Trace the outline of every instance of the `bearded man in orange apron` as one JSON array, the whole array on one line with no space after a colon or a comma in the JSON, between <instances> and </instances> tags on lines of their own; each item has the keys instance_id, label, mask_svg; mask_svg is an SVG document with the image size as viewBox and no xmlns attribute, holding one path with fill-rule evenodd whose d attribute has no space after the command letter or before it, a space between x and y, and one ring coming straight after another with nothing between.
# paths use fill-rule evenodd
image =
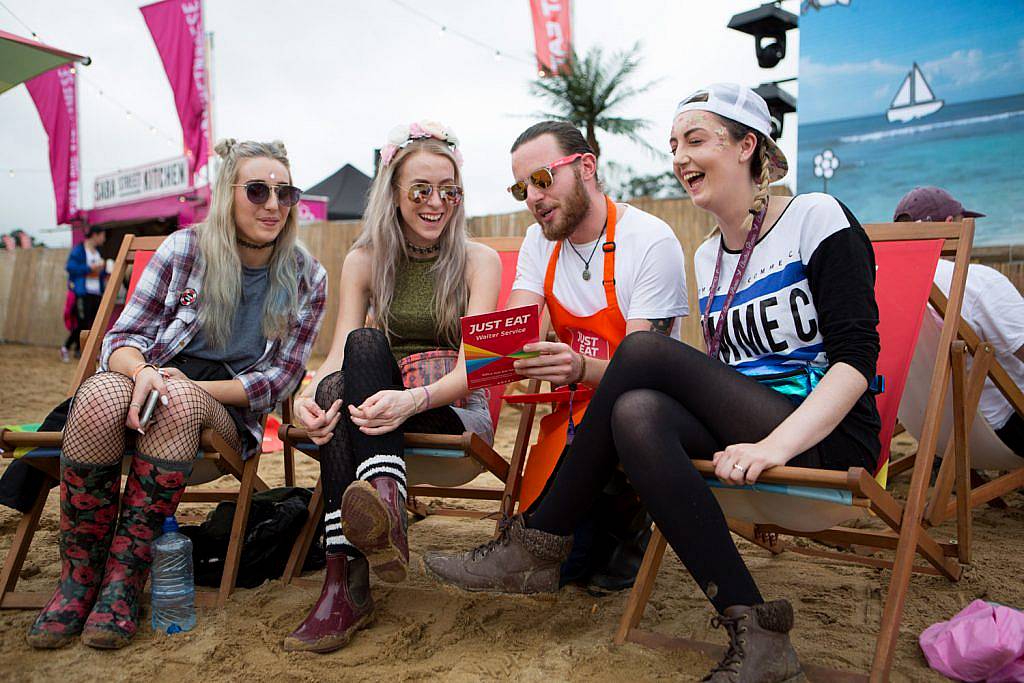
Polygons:
<instances>
[{"instance_id":1,"label":"bearded man in orange apron","mask_svg":"<svg viewBox=\"0 0 1024 683\"><path fill-rule=\"evenodd\" d=\"M581 133L568 122L541 122L524 131L512 146L512 165L515 182L509 189L515 198L525 203L538 222L529 228L518 256L517 275L507 307L534 305L547 308L558 342L541 341L524 349L541 352L539 357L517 361L516 368L521 375L550 382L553 387L569 387L551 414L541 420L539 438L529 454L520 493L520 510L526 510L541 496L577 426L584 418L589 397L600 381L611 357L624 337L631 332L653 330L672 335L677 317L688 314L683 252L672 230L662 220L626 204L617 204L603 194L597 174L597 159ZM582 581L610 591L631 586L650 533L651 521L623 476L613 477L589 518L577 531L573 557L562 569L562 582Z\"/></svg>"}]
</instances>

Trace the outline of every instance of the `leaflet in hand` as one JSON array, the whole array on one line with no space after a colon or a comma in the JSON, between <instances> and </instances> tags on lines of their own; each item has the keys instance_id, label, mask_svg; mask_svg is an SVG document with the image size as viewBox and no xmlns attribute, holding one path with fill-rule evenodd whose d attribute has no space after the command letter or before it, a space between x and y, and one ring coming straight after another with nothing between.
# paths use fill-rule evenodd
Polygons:
<instances>
[{"instance_id":1,"label":"leaflet in hand","mask_svg":"<svg viewBox=\"0 0 1024 683\"><path fill-rule=\"evenodd\" d=\"M536 306L531 305L479 315L462 317L461 322L469 389L505 384L522 378L512 367L515 360L536 357L538 352L526 352L522 350L524 345L539 341L539 314Z\"/></svg>"}]
</instances>

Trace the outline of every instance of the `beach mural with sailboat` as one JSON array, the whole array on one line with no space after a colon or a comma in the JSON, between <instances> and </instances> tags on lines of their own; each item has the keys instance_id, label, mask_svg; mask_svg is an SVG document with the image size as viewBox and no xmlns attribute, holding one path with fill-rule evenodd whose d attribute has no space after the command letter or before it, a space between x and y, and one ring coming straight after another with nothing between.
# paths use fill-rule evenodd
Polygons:
<instances>
[{"instance_id":1,"label":"beach mural with sailboat","mask_svg":"<svg viewBox=\"0 0 1024 683\"><path fill-rule=\"evenodd\" d=\"M851 0L846 3L805 3L800 22L799 116L797 182L798 192L827 191L848 205L863 222L889 221L899 197L917 185L936 185L947 189L968 207L988 215L978 222L976 245L1024 244L1024 1L996 0L962 2ZM827 177L822 172L822 158L842 159Z\"/></svg>"}]
</instances>

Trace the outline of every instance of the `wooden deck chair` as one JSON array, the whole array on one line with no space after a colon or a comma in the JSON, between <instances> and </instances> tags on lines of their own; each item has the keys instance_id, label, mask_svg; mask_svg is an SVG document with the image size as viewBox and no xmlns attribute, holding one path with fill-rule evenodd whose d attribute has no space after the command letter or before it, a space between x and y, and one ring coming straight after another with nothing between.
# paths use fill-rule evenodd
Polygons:
<instances>
[{"instance_id":1,"label":"wooden deck chair","mask_svg":"<svg viewBox=\"0 0 1024 683\"><path fill-rule=\"evenodd\" d=\"M974 470L995 470L1003 472L1001 476L972 488L969 493L969 508L977 507L1024 486L1024 458L1013 452L999 437L977 409L983 387L990 381L1003 395L1017 414L1024 416L1024 394L994 357L992 345L983 341L965 320L961 319L958 334L972 355L972 362L966 382L967 448L970 467ZM920 335L911 366L907 386L900 405L900 420L912 435L920 436L923 428L922 409L928 398L927 376L936 359L941 330L941 317L949 302L938 287L933 287L930 299L931 307L924 316ZM955 459L950 455L955 444L950 438L952 423L952 400L947 399L944 406L936 453L943 458L926 514L926 521L934 527L956 514L956 503L951 497L955 475Z\"/></svg>"},{"instance_id":2,"label":"wooden deck chair","mask_svg":"<svg viewBox=\"0 0 1024 683\"><path fill-rule=\"evenodd\" d=\"M965 344L954 341L974 228L972 218L959 223L882 224L865 226L875 249L877 266L876 295L879 304L881 349L878 366L885 379L885 391L877 397L882 423L880 438L884 448L877 477L861 468L836 471L781 466L764 472L755 486L713 488L733 531L777 553L786 548L778 539L779 534L807 537L831 543L862 545L896 551L893 561L814 549L805 552L892 570L871 670L871 680L887 681L912 571L934 572L956 581L961 574L956 543L939 543L923 529L922 520L944 398L952 374L955 405L963 405ZM889 442L896 423L896 413L931 284L931 276L940 253L954 256L956 261L949 305L945 312L929 387L919 453L906 502L901 504L885 488ZM638 627L666 547L666 539L655 529L614 641L619 644L630 641L650 646L695 648L714 656L722 654L724 647L644 631ZM874 514L890 528L884 531L838 527L839 522ZM961 418L956 424L959 487L966 485L966 459ZM811 665L804 667L812 678L847 676ZM714 487L714 465L709 461L694 461L697 467ZM960 536L969 536L969 514L961 516ZM920 554L931 566L914 566L915 555Z\"/></svg>"},{"instance_id":3,"label":"wooden deck chair","mask_svg":"<svg viewBox=\"0 0 1024 683\"><path fill-rule=\"evenodd\" d=\"M181 502L214 502L236 500L236 507L221 584L216 591L197 590L196 601L199 606L223 606L235 586L253 492L269 488L258 476L259 453L245 460L212 430L205 430L201 436L202 458L197 459L188 483L189 487L210 482L227 473L239 480L239 487L225 490L185 490ZM63 432L21 432L4 429L0 433L0 451L5 458L23 458L46 475L33 506L20 520L0 574L0 608L42 608L51 593L15 591L18 578L51 488L59 479L59 459ZM70 398L85 378L94 374L104 333L109 328L119 287L129 266L134 265L129 291L133 290L145 263L162 242L164 237L139 237L129 234L124 237L97 314L92 333L85 335L81 358L67 393Z\"/></svg>"},{"instance_id":4,"label":"wooden deck chair","mask_svg":"<svg viewBox=\"0 0 1024 683\"><path fill-rule=\"evenodd\" d=\"M405 435L405 455L409 497L407 502L410 509L417 514L446 514L481 518L510 516L514 509L536 406L525 406L520 416L519 428L510 461L506 460L478 436L469 431L459 435L420 434L410 433ZM283 576L284 583L291 582L298 575L315 536L316 527L323 513L322 481L318 478L308 509L309 513L306 523L294 546ZM499 298L499 309L508 300L514 280L519 247L523 241L521 237L477 238L498 252L502 263L502 280ZM447 509L428 509L417 500L419 496L447 499L499 500L499 509L492 513ZM305 430L290 424L291 413L289 409L278 434L283 443L318 460L318 448L307 440ZM492 422L496 432L504 387L492 387L490 394L490 407ZM480 475L489 472L501 482L502 489L467 485ZM532 380L527 391L535 392L539 383Z\"/></svg>"}]
</instances>

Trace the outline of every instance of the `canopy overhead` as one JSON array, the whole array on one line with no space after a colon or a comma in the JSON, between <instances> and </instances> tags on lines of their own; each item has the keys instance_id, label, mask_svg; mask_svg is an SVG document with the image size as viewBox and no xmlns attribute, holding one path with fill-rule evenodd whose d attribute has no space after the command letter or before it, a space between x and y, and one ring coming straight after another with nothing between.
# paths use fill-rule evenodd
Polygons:
<instances>
[{"instance_id":1,"label":"canopy overhead","mask_svg":"<svg viewBox=\"0 0 1024 683\"><path fill-rule=\"evenodd\" d=\"M333 174L319 183L303 191L308 194L328 197L328 209L327 216L328 220L346 220L362 218L368 193L372 179L350 164L346 164Z\"/></svg>"},{"instance_id":2,"label":"canopy overhead","mask_svg":"<svg viewBox=\"0 0 1024 683\"><path fill-rule=\"evenodd\" d=\"M69 62L75 61L87 65L91 62L90 58L58 49L29 38L25 38L0 30L0 94L31 78Z\"/></svg>"}]
</instances>

